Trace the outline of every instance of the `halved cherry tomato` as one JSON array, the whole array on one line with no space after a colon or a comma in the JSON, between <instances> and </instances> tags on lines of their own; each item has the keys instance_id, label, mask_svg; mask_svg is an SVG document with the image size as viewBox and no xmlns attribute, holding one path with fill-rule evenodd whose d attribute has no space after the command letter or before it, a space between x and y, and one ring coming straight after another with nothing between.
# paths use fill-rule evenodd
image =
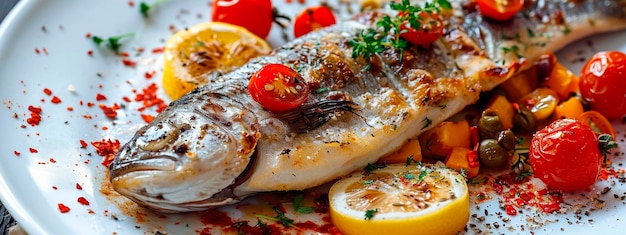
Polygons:
<instances>
[{"instance_id":1,"label":"halved cherry tomato","mask_svg":"<svg viewBox=\"0 0 626 235\"><path fill-rule=\"evenodd\" d=\"M325 6L317 6L315 7L309 7L304 10L297 15L294 22L294 36L299 37L317 29L335 24L336 20L334 14L331 9Z\"/></svg>"},{"instance_id":2,"label":"halved cherry tomato","mask_svg":"<svg viewBox=\"0 0 626 235\"><path fill-rule=\"evenodd\" d=\"M605 52L600 52L596 54L586 62L581 71L580 83L580 91L583 98L590 102L592 109L602 113L606 118L611 119L619 118L626 115L626 54L618 51L607 51Z\"/></svg>"},{"instance_id":3,"label":"halved cherry tomato","mask_svg":"<svg viewBox=\"0 0 626 235\"><path fill-rule=\"evenodd\" d=\"M408 21L401 25L401 32L400 37L413 44L425 47L428 46L443 35L444 29L444 23L440 16L435 12L426 12L422 11L417 18L418 25L413 25ZM400 12L399 15L407 14L406 13Z\"/></svg>"},{"instance_id":4,"label":"halved cherry tomato","mask_svg":"<svg viewBox=\"0 0 626 235\"><path fill-rule=\"evenodd\" d=\"M590 110L583 113L579 116L576 119L590 126L596 133L603 134L607 134L612 136L613 140L616 140L616 133L611 123L600 113L594 110Z\"/></svg>"},{"instance_id":5,"label":"halved cherry tomato","mask_svg":"<svg viewBox=\"0 0 626 235\"><path fill-rule=\"evenodd\" d=\"M483 15L495 20L501 21L505 21L511 18L520 11L524 4L524 0L478 0L478 7Z\"/></svg>"},{"instance_id":6,"label":"halved cherry tomato","mask_svg":"<svg viewBox=\"0 0 626 235\"><path fill-rule=\"evenodd\" d=\"M262 38L266 38L270 32L274 19L273 8L271 0L214 0L212 6L212 21L224 22L244 27L256 35Z\"/></svg>"},{"instance_id":7,"label":"halved cherry tomato","mask_svg":"<svg viewBox=\"0 0 626 235\"><path fill-rule=\"evenodd\" d=\"M294 70L282 64L267 64L254 74L252 76L249 81L248 89L253 99L260 104L266 109L275 112L280 112L292 109L298 107L304 103L308 97L309 93L308 86L300 74Z\"/></svg>"},{"instance_id":8,"label":"halved cherry tomato","mask_svg":"<svg viewBox=\"0 0 626 235\"><path fill-rule=\"evenodd\" d=\"M595 183L598 175L600 171L603 158L599 148L597 136L589 126L575 119L558 119L543 129L537 132L532 139L529 151L529 162L536 177L543 181L549 187L555 189L568 191L586 189Z\"/></svg>"}]
</instances>

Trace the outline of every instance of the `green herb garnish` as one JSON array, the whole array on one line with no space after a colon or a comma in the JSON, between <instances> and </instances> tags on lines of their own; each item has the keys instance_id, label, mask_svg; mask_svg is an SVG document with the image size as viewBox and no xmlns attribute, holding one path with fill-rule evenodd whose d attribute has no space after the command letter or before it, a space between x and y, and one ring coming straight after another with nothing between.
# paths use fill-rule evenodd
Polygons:
<instances>
[{"instance_id":1,"label":"green herb garnish","mask_svg":"<svg viewBox=\"0 0 626 235\"><path fill-rule=\"evenodd\" d=\"M377 209L372 209L365 211L365 220L369 220L377 213Z\"/></svg>"},{"instance_id":2,"label":"green herb garnish","mask_svg":"<svg viewBox=\"0 0 626 235\"><path fill-rule=\"evenodd\" d=\"M139 6L139 10L141 14L145 17L148 17L148 12L155 7L165 1L166 0L157 0L152 3L153 4L148 4L142 1Z\"/></svg>"},{"instance_id":3,"label":"green herb garnish","mask_svg":"<svg viewBox=\"0 0 626 235\"><path fill-rule=\"evenodd\" d=\"M312 207L307 207L302 205L304 199L304 195L303 194L299 194L294 197L293 205L294 203L294 209L297 213L304 214L308 214L314 212L314 208Z\"/></svg>"},{"instance_id":4,"label":"green herb garnish","mask_svg":"<svg viewBox=\"0 0 626 235\"><path fill-rule=\"evenodd\" d=\"M280 222L280 223L286 227L296 227L292 224L294 224L294 220L290 218L288 218L285 214L280 208L279 206L275 206L273 207L274 211L278 214L276 216L272 217L266 215L258 214L254 215L257 217Z\"/></svg>"},{"instance_id":5,"label":"green herb garnish","mask_svg":"<svg viewBox=\"0 0 626 235\"><path fill-rule=\"evenodd\" d=\"M368 163L368 165L364 169L366 173L370 173L375 170L380 169L387 167L387 165L383 163L382 164Z\"/></svg>"},{"instance_id":6,"label":"green herb garnish","mask_svg":"<svg viewBox=\"0 0 626 235\"><path fill-rule=\"evenodd\" d=\"M112 50L117 53L118 53L122 45L121 40L125 38L132 37L134 36L134 33L125 33L127 34L123 34L106 38L102 38L97 36L92 36L92 41L97 45L101 45L103 44L108 48Z\"/></svg>"},{"instance_id":7,"label":"green herb garnish","mask_svg":"<svg viewBox=\"0 0 626 235\"><path fill-rule=\"evenodd\" d=\"M603 156L603 163L606 163L607 157L607 155L611 153L611 149L616 148L618 147L617 143L614 142L612 136L607 134L602 134L598 136L598 144L601 152Z\"/></svg>"}]
</instances>

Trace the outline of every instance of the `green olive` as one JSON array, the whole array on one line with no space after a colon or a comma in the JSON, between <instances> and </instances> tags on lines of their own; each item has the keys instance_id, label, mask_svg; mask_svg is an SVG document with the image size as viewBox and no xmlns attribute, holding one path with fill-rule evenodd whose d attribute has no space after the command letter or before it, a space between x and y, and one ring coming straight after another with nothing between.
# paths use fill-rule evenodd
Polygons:
<instances>
[{"instance_id":1,"label":"green olive","mask_svg":"<svg viewBox=\"0 0 626 235\"><path fill-rule=\"evenodd\" d=\"M526 108L520 106L519 110L515 113L514 118L514 128L517 132L526 133L531 133L535 132L537 127L537 123L536 119L531 111Z\"/></svg>"},{"instance_id":2,"label":"green olive","mask_svg":"<svg viewBox=\"0 0 626 235\"><path fill-rule=\"evenodd\" d=\"M508 151L504 149L501 145L498 144L497 140L493 139L485 139L480 142L478 150L479 150L479 158L480 164L486 168L491 169L499 169L503 167L508 163L509 157Z\"/></svg>"},{"instance_id":3,"label":"green olive","mask_svg":"<svg viewBox=\"0 0 626 235\"><path fill-rule=\"evenodd\" d=\"M503 147L506 150L514 150L516 143L516 137L512 131L510 130L505 130L500 132L499 132L496 139L499 145Z\"/></svg>"},{"instance_id":4,"label":"green olive","mask_svg":"<svg viewBox=\"0 0 626 235\"><path fill-rule=\"evenodd\" d=\"M498 133L503 130L502 123L499 116L493 111L487 108L482 114L479 120L477 125L480 139L495 139Z\"/></svg>"}]
</instances>

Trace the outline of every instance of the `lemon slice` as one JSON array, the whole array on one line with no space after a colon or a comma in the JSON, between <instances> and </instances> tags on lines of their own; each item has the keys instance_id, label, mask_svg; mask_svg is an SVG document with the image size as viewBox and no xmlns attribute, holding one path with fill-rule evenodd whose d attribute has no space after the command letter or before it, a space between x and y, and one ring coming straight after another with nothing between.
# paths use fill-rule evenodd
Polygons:
<instances>
[{"instance_id":1,"label":"lemon slice","mask_svg":"<svg viewBox=\"0 0 626 235\"><path fill-rule=\"evenodd\" d=\"M361 172L356 172L334 183L329 192L331 222L344 234L418 234L422 235L433 234L456 234L463 229L468 221L470 212L468 190L465 180L462 176L453 170L442 166L434 166L394 164L381 169L377 169L369 173Z\"/></svg>"},{"instance_id":2,"label":"lemon slice","mask_svg":"<svg viewBox=\"0 0 626 235\"><path fill-rule=\"evenodd\" d=\"M254 57L270 53L272 49L268 43L242 27L222 22L204 22L178 32L168 39L164 49L163 86L166 93L173 99L177 99L199 85L208 83L207 75L214 72L226 73L241 66Z\"/></svg>"}]
</instances>

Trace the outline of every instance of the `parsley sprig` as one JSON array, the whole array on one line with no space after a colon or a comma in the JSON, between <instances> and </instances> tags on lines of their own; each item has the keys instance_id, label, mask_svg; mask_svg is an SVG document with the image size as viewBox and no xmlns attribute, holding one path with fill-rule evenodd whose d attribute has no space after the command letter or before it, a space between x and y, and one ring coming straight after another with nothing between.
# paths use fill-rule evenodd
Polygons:
<instances>
[{"instance_id":1,"label":"parsley sprig","mask_svg":"<svg viewBox=\"0 0 626 235\"><path fill-rule=\"evenodd\" d=\"M106 38L104 38L96 36L92 36L92 41L97 45L103 45L103 44L108 48L112 50L116 53L118 53L122 45L121 41L125 38L133 37L135 33L126 33L124 34L123 34Z\"/></svg>"},{"instance_id":2,"label":"parsley sprig","mask_svg":"<svg viewBox=\"0 0 626 235\"><path fill-rule=\"evenodd\" d=\"M361 57L368 58L374 54L378 54L389 48L399 49L401 54L408 44L406 40L403 39L399 36L407 30L402 30L402 25L408 23L414 28L420 28L425 19L420 15L423 13L440 13L441 9L451 9L451 4L446 0L435 0L425 3L423 7L418 5L412 5L409 0L404 0L400 3L394 2L390 3L390 8L401 13L396 16L385 16L376 22L376 29L370 28L366 30L361 30L355 38L351 39L348 43L352 48L352 58Z\"/></svg>"},{"instance_id":3,"label":"parsley sprig","mask_svg":"<svg viewBox=\"0 0 626 235\"><path fill-rule=\"evenodd\" d=\"M254 215L258 218L262 218L274 221L280 222L283 226L288 227L295 227L294 223L294 219L292 219L286 216L284 211L278 206L274 206L273 208L277 215L273 217L265 215L259 214Z\"/></svg>"},{"instance_id":4,"label":"parsley sprig","mask_svg":"<svg viewBox=\"0 0 626 235\"><path fill-rule=\"evenodd\" d=\"M155 8L158 5L165 1L166 0L155 0L152 4L148 4L148 3L142 1L139 6L139 10L141 14L145 17L148 17L149 14L148 14L150 10Z\"/></svg>"}]
</instances>

